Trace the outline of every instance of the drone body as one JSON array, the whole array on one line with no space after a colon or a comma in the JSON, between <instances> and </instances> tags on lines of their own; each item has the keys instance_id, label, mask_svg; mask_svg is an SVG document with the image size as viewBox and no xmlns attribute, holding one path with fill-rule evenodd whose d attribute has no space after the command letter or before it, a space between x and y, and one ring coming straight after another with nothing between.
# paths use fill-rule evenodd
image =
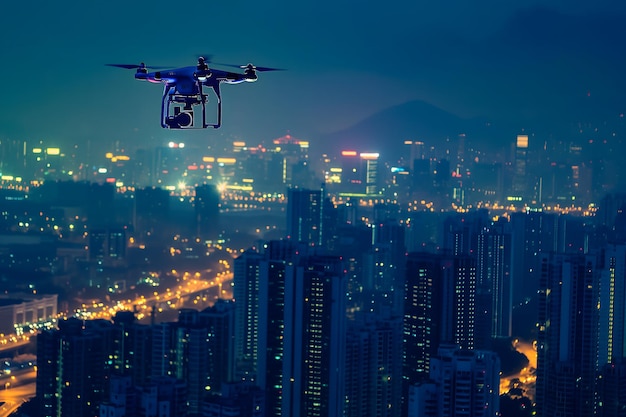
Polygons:
<instances>
[{"instance_id":1,"label":"drone body","mask_svg":"<svg viewBox=\"0 0 626 417\"><path fill-rule=\"evenodd\" d=\"M236 66L243 69L243 73L234 72L215 69L210 69L205 58L199 56L197 65L173 69L149 72L145 64L108 64L106 65L129 69L136 69L135 78L141 80L164 85L161 109L161 127L171 129L186 129L217 128L221 127L222 107L220 85L224 83L229 84L238 84L244 82L253 82L257 80L257 71L267 71L278 70L273 68L257 67L251 64L244 66ZM209 96L205 90L205 87L213 90L217 100L217 117L215 123L208 123L206 116L206 105ZM201 112L201 117L196 117L197 112ZM220 64L226 66L234 66L227 64Z\"/></svg>"}]
</instances>

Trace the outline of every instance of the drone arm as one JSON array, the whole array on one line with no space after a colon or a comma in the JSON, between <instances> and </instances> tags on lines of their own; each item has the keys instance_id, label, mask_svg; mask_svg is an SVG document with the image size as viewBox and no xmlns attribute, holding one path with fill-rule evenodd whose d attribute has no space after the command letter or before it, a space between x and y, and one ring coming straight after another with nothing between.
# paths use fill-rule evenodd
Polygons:
<instances>
[{"instance_id":1,"label":"drone arm","mask_svg":"<svg viewBox=\"0 0 626 417\"><path fill-rule=\"evenodd\" d=\"M217 123L212 125L211 126L216 129L220 127L221 126L222 116L222 104L220 88L220 82L215 83L211 85L211 86L215 93L217 100Z\"/></svg>"},{"instance_id":2,"label":"drone arm","mask_svg":"<svg viewBox=\"0 0 626 417\"><path fill-rule=\"evenodd\" d=\"M164 128L169 128L169 127L166 123L167 118L169 115L169 111L168 96L171 91L174 87L166 83L165 82L162 100L161 115L161 126Z\"/></svg>"}]
</instances>

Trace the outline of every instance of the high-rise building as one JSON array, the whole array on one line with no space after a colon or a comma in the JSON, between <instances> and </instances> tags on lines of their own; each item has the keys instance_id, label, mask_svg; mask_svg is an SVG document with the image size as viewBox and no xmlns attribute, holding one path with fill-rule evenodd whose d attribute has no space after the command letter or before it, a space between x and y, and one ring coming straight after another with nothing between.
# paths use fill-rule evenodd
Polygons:
<instances>
[{"instance_id":1,"label":"high-rise building","mask_svg":"<svg viewBox=\"0 0 626 417\"><path fill-rule=\"evenodd\" d=\"M604 261L601 273L600 292L600 314L598 363L601 365L609 363L619 363L626 358L626 245L611 244L606 246L603 252Z\"/></svg>"},{"instance_id":2,"label":"high-rise building","mask_svg":"<svg viewBox=\"0 0 626 417\"><path fill-rule=\"evenodd\" d=\"M275 154L272 165L281 168L280 176L283 186L293 187L298 186L307 186L311 176L302 174L311 174L305 169L303 173L301 167L306 167L308 162L308 151L309 145L308 141L298 139L288 134L272 141L276 147L272 150Z\"/></svg>"},{"instance_id":3,"label":"high-rise building","mask_svg":"<svg viewBox=\"0 0 626 417\"><path fill-rule=\"evenodd\" d=\"M287 234L289 238L297 242L305 242L312 246L321 246L323 243L323 236L322 232L323 222L323 195L321 190L314 190L291 188L288 190L287 221Z\"/></svg>"},{"instance_id":4,"label":"high-rise building","mask_svg":"<svg viewBox=\"0 0 626 417\"><path fill-rule=\"evenodd\" d=\"M626 244L609 244L604 249L600 284L599 309L600 320L598 340L598 363L600 367L600 376L598 380L599 405L598 415L604 417L612 416L621 417L626 416L626 268Z\"/></svg>"},{"instance_id":5,"label":"high-rise building","mask_svg":"<svg viewBox=\"0 0 626 417\"><path fill-rule=\"evenodd\" d=\"M264 406L269 415L281 416L282 404L283 370L283 345L285 330L285 285L287 269L293 264L300 254L305 254L308 246L289 240L266 242L259 252L248 250L235 260L234 268L235 328L235 353L237 368L237 380L253 381L267 394Z\"/></svg>"},{"instance_id":6,"label":"high-rise building","mask_svg":"<svg viewBox=\"0 0 626 417\"><path fill-rule=\"evenodd\" d=\"M518 135L517 138L515 148L514 169L511 193L512 192L511 198L516 199L520 199L518 201L526 200L528 196L528 177L527 173L528 169L528 150L529 140L528 135Z\"/></svg>"},{"instance_id":7,"label":"high-rise building","mask_svg":"<svg viewBox=\"0 0 626 417\"><path fill-rule=\"evenodd\" d=\"M343 266L340 257L322 256L308 256L300 259L297 266L289 267L285 284L285 325L283 367L282 415L320 416L337 417L343 415L345 398L343 393L344 379L346 304L346 290Z\"/></svg>"},{"instance_id":8,"label":"high-rise building","mask_svg":"<svg viewBox=\"0 0 626 417\"><path fill-rule=\"evenodd\" d=\"M595 257L590 255L542 254L540 258L539 317L537 327L537 370L536 399L538 415L543 417L554 416L594 416L597 410L597 393L596 378L598 370L598 300L599 280Z\"/></svg>"},{"instance_id":9,"label":"high-rise building","mask_svg":"<svg viewBox=\"0 0 626 417\"><path fill-rule=\"evenodd\" d=\"M250 310L247 314L258 314L258 346L257 385L266 392L267 416L293 415L320 416L338 416L343 414L344 398L343 392L344 376L346 304L346 287L343 263L339 257L308 254L307 246L299 246L287 240L269 244L259 270L258 313Z\"/></svg>"},{"instance_id":10,"label":"high-rise building","mask_svg":"<svg viewBox=\"0 0 626 417\"><path fill-rule=\"evenodd\" d=\"M260 278L260 264L264 259L263 255L249 249L234 260L233 287L233 297L235 301L235 360L237 364L238 380L248 380L256 376L257 372L259 326Z\"/></svg>"},{"instance_id":11,"label":"high-rise building","mask_svg":"<svg viewBox=\"0 0 626 417\"><path fill-rule=\"evenodd\" d=\"M169 192L161 188L146 188L135 190L135 204L134 223L137 236L145 238L152 236L160 236L166 233L168 229L163 226L170 224L170 203Z\"/></svg>"},{"instance_id":12,"label":"high-rise building","mask_svg":"<svg viewBox=\"0 0 626 417\"><path fill-rule=\"evenodd\" d=\"M59 330L45 330L38 335L37 340L38 371L36 392L39 406L38 416L46 416L80 417L97 415L97 407L106 397L105 376L109 370L106 364L108 357L107 346L109 342L107 332L112 326L102 329L92 323L91 329L87 329L81 320L73 318L59 322Z\"/></svg>"},{"instance_id":13,"label":"high-rise building","mask_svg":"<svg viewBox=\"0 0 626 417\"><path fill-rule=\"evenodd\" d=\"M219 215L220 195L215 185L210 185L204 184L195 188L195 192L194 207L197 231L197 236L206 239L217 238L219 231Z\"/></svg>"},{"instance_id":14,"label":"high-rise building","mask_svg":"<svg viewBox=\"0 0 626 417\"><path fill-rule=\"evenodd\" d=\"M412 253L407 256L403 332L404 357L403 361L404 395L406 395L408 386L427 379L430 371L430 359L442 343L452 343L463 349L471 350L476 348L476 262L474 258L462 255L456 256L444 254Z\"/></svg>"},{"instance_id":15,"label":"high-rise building","mask_svg":"<svg viewBox=\"0 0 626 417\"><path fill-rule=\"evenodd\" d=\"M442 266L443 270L443 308L444 316L442 330L442 341L455 343L462 349L476 349L476 285L477 281L476 270L476 258L461 255L452 257L446 260Z\"/></svg>"},{"instance_id":16,"label":"high-rise building","mask_svg":"<svg viewBox=\"0 0 626 417\"><path fill-rule=\"evenodd\" d=\"M232 381L234 374L234 306L226 300L220 300L214 306L201 311L190 309L180 310L178 322L172 327L174 339L174 350L173 355L176 378L185 382L187 386L189 413L200 413L203 397L210 392L219 392L223 383Z\"/></svg>"},{"instance_id":17,"label":"high-rise building","mask_svg":"<svg viewBox=\"0 0 626 417\"><path fill-rule=\"evenodd\" d=\"M539 255L545 252L556 252L558 247L558 215L539 211L529 211L525 212L516 212L511 215L512 239L512 261L513 303L523 302L528 299L535 299L539 284L539 276L540 272Z\"/></svg>"},{"instance_id":18,"label":"high-rise building","mask_svg":"<svg viewBox=\"0 0 626 417\"><path fill-rule=\"evenodd\" d=\"M443 289L442 256L428 253L410 253L407 258L404 298L403 343L403 374L405 390L411 385L427 379L430 371L430 359L437 351L441 340L444 315L441 299L443 298Z\"/></svg>"},{"instance_id":19,"label":"high-rise building","mask_svg":"<svg viewBox=\"0 0 626 417\"><path fill-rule=\"evenodd\" d=\"M258 340L258 385L266 394L266 407L268 416L281 416L283 408L285 376L284 371L286 322L288 314L285 310L287 280L292 279L293 267L291 263L284 259L271 257L261 263L259 317L258 323L260 330Z\"/></svg>"},{"instance_id":20,"label":"high-rise building","mask_svg":"<svg viewBox=\"0 0 626 417\"><path fill-rule=\"evenodd\" d=\"M130 311L120 311L114 316L113 321L118 332L113 344L113 351L109 354L113 361L113 372L118 375L129 376L132 380L133 384L144 384L148 382L152 372L152 329L150 325L141 324L136 321L136 317L134 313Z\"/></svg>"},{"instance_id":21,"label":"high-rise building","mask_svg":"<svg viewBox=\"0 0 626 417\"><path fill-rule=\"evenodd\" d=\"M379 154L372 152L363 152L359 153L353 150L345 150L341 152L341 160L342 164L341 173L341 191L348 194L375 195L378 191L378 164Z\"/></svg>"},{"instance_id":22,"label":"high-rise building","mask_svg":"<svg viewBox=\"0 0 626 417\"><path fill-rule=\"evenodd\" d=\"M482 349L489 348L489 338L512 337L512 285L510 272L512 255L511 244L511 235L508 222L501 221L482 230L478 237L478 244L476 256L477 260L477 273L476 316L478 347Z\"/></svg>"},{"instance_id":23,"label":"high-rise building","mask_svg":"<svg viewBox=\"0 0 626 417\"><path fill-rule=\"evenodd\" d=\"M122 228L111 228L107 229L93 229L89 231L89 259L92 261L99 261L109 265L114 264L118 264L125 259L127 246L126 241L126 231Z\"/></svg>"},{"instance_id":24,"label":"high-rise building","mask_svg":"<svg viewBox=\"0 0 626 417\"><path fill-rule=\"evenodd\" d=\"M402 324L401 317L389 314L373 313L357 314L354 320L349 322L346 346L345 379L345 417L399 417L401 413L402 359L398 352L402 337Z\"/></svg>"}]
</instances>

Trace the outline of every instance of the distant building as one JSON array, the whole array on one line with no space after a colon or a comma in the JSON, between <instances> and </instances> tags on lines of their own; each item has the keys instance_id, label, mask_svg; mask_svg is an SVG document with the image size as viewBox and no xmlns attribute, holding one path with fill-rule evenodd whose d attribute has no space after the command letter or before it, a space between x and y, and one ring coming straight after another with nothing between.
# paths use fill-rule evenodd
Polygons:
<instances>
[{"instance_id":1,"label":"distant building","mask_svg":"<svg viewBox=\"0 0 626 417\"><path fill-rule=\"evenodd\" d=\"M37 328L39 324L55 319L57 317L58 295L42 295L22 294L20 295L14 295L10 297L5 295L0 296L0 333L9 334L16 333L16 328L19 328L18 333L27 327Z\"/></svg>"},{"instance_id":2,"label":"distant building","mask_svg":"<svg viewBox=\"0 0 626 417\"><path fill-rule=\"evenodd\" d=\"M196 225L196 235L204 239L213 239L217 237L220 231L219 224L220 200L220 195L216 186L204 184L195 188L194 210Z\"/></svg>"},{"instance_id":3,"label":"distant building","mask_svg":"<svg viewBox=\"0 0 626 417\"><path fill-rule=\"evenodd\" d=\"M517 138L515 146L515 151L513 173L511 190L508 198L514 201L529 201L529 189L528 166L528 153L529 139L528 135L517 135Z\"/></svg>"},{"instance_id":4,"label":"distant building","mask_svg":"<svg viewBox=\"0 0 626 417\"><path fill-rule=\"evenodd\" d=\"M151 236L160 236L166 233L170 221L171 213L169 193L166 189L159 188L136 189L135 194L134 227L137 235L144 239Z\"/></svg>"},{"instance_id":5,"label":"distant building","mask_svg":"<svg viewBox=\"0 0 626 417\"><path fill-rule=\"evenodd\" d=\"M297 242L305 242L313 246L321 246L323 241L322 223L323 215L323 195L321 190L314 190L291 188L288 191L287 222L287 234L289 238Z\"/></svg>"},{"instance_id":6,"label":"distant building","mask_svg":"<svg viewBox=\"0 0 626 417\"><path fill-rule=\"evenodd\" d=\"M378 164L379 154L372 152L359 152L352 150L345 150L341 152L341 175L340 184L338 188L340 192L346 194L369 195L375 195L378 193L379 169Z\"/></svg>"},{"instance_id":7,"label":"distant building","mask_svg":"<svg viewBox=\"0 0 626 417\"><path fill-rule=\"evenodd\" d=\"M118 265L125 260L127 247L126 236L126 230L123 228L110 228L106 229L93 229L89 231L89 260L93 262L98 261L105 263L107 265Z\"/></svg>"}]
</instances>

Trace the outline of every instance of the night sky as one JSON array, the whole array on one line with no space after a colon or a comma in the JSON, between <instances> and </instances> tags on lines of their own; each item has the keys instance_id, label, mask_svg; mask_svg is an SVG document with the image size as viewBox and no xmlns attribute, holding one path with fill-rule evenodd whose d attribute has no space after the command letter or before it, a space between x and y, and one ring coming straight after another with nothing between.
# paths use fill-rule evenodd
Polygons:
<instances>
[{"instance_id":1,"label":"night sky","mask_svg":"<svg viewBox=\"0 0 626 417\"><path fill-rule=\"evenodd\" d=\"M43 140L63 145L85 141L134 141L139 145L177 140L198 141L237 137L254 142L280 136L286 132L312 140L316 135L342 129L386 108L413 100L422 100L462 117L498 117L532 124L533 117L557 110L568 111L576 100L590 95L606 110L618 113L626 109L626 48L626 3L622 1L531 1L505 2L495 0L472 2L456 0L444 2L357 2L341 0L293 1L186 2L155 0L147 1L36 1L7 3L0 15L2 100L0 104L0 138ZM257 84L223 85L224 127L216 131L169 131L159 128L161 86L133 80L134 72L103 65L107 63L140 63L178 67L195 64L197 55L213 54L213 61L284 68L288 71L262 73Z\"/></svg>"}]
</instances>

